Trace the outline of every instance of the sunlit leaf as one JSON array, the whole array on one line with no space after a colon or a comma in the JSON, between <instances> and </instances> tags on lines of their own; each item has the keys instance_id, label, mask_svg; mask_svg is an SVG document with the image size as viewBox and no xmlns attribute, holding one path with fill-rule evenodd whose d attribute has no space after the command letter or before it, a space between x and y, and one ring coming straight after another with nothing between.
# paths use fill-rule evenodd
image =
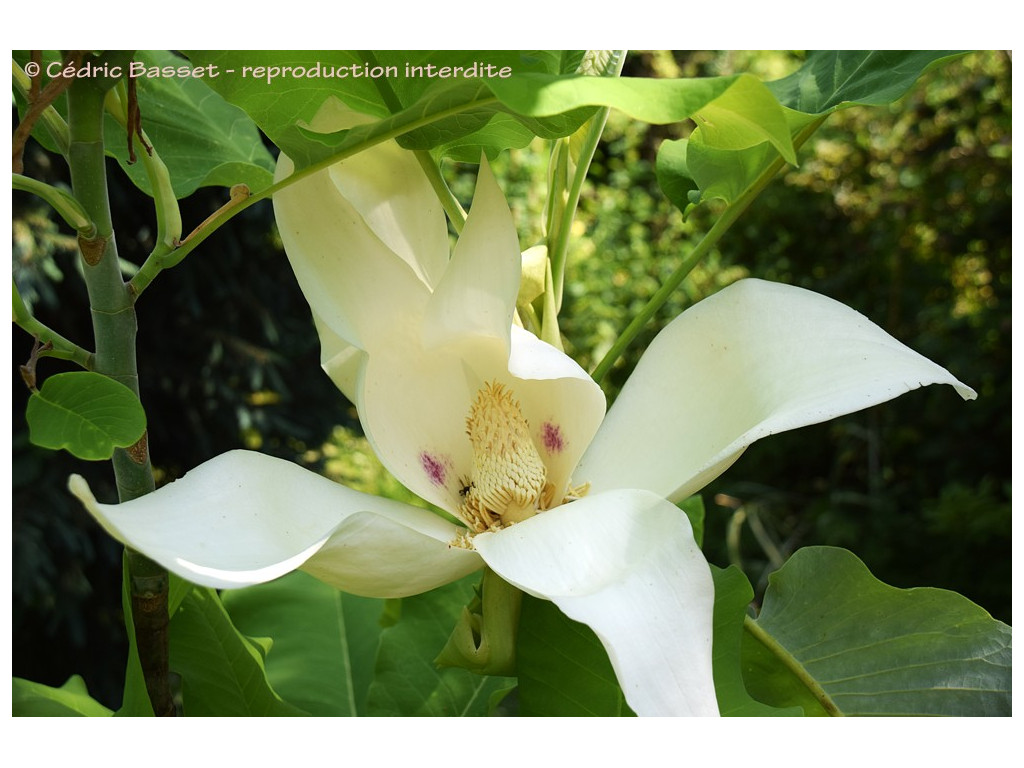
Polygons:
<instances>
[{"instance_id":1,"label":"sunlit leaf","mask_svg":"<svg viewBox=\"0 0 1024 768\"><path fill-rule=\"evenodd\" d=\"M16 716L48 717L59 716L111 716L112 711L91 697L84 681L79 675L73 675L59 689L15 677L13 683L12 714Z\"/></svg>"}]
</instances>

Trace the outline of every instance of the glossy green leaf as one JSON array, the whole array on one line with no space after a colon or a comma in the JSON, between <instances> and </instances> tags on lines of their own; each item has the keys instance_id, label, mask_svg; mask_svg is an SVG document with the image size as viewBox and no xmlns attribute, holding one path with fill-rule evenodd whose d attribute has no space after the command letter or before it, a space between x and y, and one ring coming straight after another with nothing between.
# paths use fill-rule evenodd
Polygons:
<instances>
[{"instance_id":1,"label":"glossy green leaf","mask_svg":"<svg viewBox=\"0 0 1024 768\"><path fill-rule=\"evenodd\" d=\"M173 616L170 626L170 669L181 676L184 714L188 716L286 716L308 714L283 700L267 682L264 661L271 641L259 642L244 636L234 627L215 590L194 586Z\"/></svg>"},{"instance_id":2,"label":"glossy green leaf","mask_svg":"<svg viewBox=\"0 0 1024 768\"><path fill-rule=\"evenodd\" d=\"M397 621L382 631L374 679L369 690L367 711L374 716L478 716L487 714L492 693L509 687L514 681L506 677L482 676L460 668L438 668L434 661L446 643L463 607L472 600L480 574L476 574L424 594L402 599Z\"/></svg>"},{"instance_id":3,"label":"glossy green leaf","mask_svg":"<svg viewBox=\"0 0 1024 768\"><path fill-rule=\"evenodd\" d=\"M364 713L381 629L380 618L384 601L354 596L340 592L302 572L295 572L273 582L223 593L222 601L235 626L248 637L272 637L273 643L266 657L267 680L281 697L311 714L319 716L353 716Z\"/></svg>"},{"instance_id":4,"label":"glossy green leaf","mask_svg":"<svg viewBox=\"0 0 1024 768\"><path fill-rule=\"evenodd\" d=\"M105 376L93 372L79 371L58 374L47 378L40 390L30 396L26 412L31 442L36 445L54 450L65 449L80 459L91 460L108 460L116 448L130 446L139 440L146 428L145 413L136 395L124 385Z\"/></svg>"},{"instance_id":5,"label":"glossy green leaf","mask_svg":"<svg viewBox=\"0 0 1024 768\"><path fill-rule=\"evenodd\" d=\"M763 647L744 656L754 661L743 668L748 689L757 699L778 705L798 703L811 697L818 703L808 712L859 715L1009 715L1011 711L1011 629L959 594L935 588L896 589L877 580L851 552L829 547L799 549L784 567L771 576L760 614L751 628L753 635L746 641ZM806 692L795 692L801 684Z\"/></svg>"},{"instance_id":6,"label":"glossy green leaf","mask_svg":"<svg viewBox=\"0 0 1024 768\"><path fill-rule=\"evenodd\" d=\"M47 716L111 716L112 711L91 697L84 681L79 675L73 675L59 689L18 678L13 678L12 714L16 716Z\"/></svg>"},{"instance_id":7,"label":"glossy green leaf","mask_svg":"<svg viewBox=\"0 0 1024 768\"><path fill-rule=\"evenodd\" d=\"M720 715L725 716L759 716L802 715L803 711L798 707L788 706L781 708L761 703L752 697L745 686L741 669L741 650L744 633L744 623L750 601L754 598L753 590L743 573L733 565L724 570L711 566L715 587L713 657L713 670Z\"/></svg>"},{"instance_id":8,"label":"glossy green leaf","mask_svg":"<svg viewBox=\"0 0 1024 768\"><path fill-rule=\"evenodd\" d=\"M527 716L629 716L633 714L626 703L605 650L593 631L585 625L568 619L553 603L524 594L517 647L520 714Z\"/></svg>"}]
</instances>

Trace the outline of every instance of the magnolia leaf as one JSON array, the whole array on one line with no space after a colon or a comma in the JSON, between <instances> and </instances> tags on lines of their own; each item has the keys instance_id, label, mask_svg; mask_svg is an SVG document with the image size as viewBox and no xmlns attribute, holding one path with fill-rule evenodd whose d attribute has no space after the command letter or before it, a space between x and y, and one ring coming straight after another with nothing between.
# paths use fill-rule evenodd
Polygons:
<instances>
[{"instance_id":1,"label":"magnolia leaf","mask_svg":"<svg viewBox=\"0 0 1024 768\"><path fill-rule=\"evenodd\" d=\"M523 594L517 650L520 714L526 716L593 716L612 717L633 715L626 702L604 647L590 628L565 616L553 603Z\"/></svg>"},{"instance_id":2,"label":"magnolia leaf","mask_svg":"<svg viewBox=\"0 0 1024 768\"><path fill-rule=\"evenodd\" d=\"M183 711L186 716L279 716L302 715L307 713L281 699L266 680L264 660L270 641L259 643L240 634L233 625L215 590L194 586L172 617L170 628L170 668L181 676Z\"/></svg>"},{"instance_id":3,"label":"magnolia leaf","mask_svg":"<svg viewBox=\"0 0 1024 768\"><path fill-rule=\"evenodd\" d=\"M222 601L235 626L245 635L274 638L266 659L267 679L277 693L287 701L316 716L353 716L364 713L381 629L380 619L384 601L344 594L302 572L294 572L275 581L243 589L223 592Z\"/></svg>"},{"instance_id":4,"label":"magnolia leaf","mask_svg":"<svg viewBox=\"0 0 1024 768\"><path fill-rule=\"evenodd\" d=\"M137 396L126 386L108 377L93 372L79 371L58 374L47 378L41 389L30 396L26 411L31 443L52 450L66 449L81 460L109 460L116 448L124 448L135 444L146 430L146 416Z\"/></svg>"},{"instance_id":5,"label":"magnolia leaf","mask_svg":"<svg viewBox=\"0 0 1024 768\"><path fill-rule=\"evenodd\" d=\"M1011 715L1011 629L959 594L935 588L896 589L875 579L863 563L847 550L828 547L800 549L770 580L761 611L744 640L744 679L753 697L776 706L802 705L809 714L882 715Z\"/></svg>"},{"instance_id":6,"label":"magnolia leaf","mask_svg":"<svg viewBox=\"0 0 1024 768\"><path fill-rule=\"evenodd\" d=\"M73 675L59 689L15 677L13 683L12 714L16 716L48 717L57 716L111 716L112 711L94 699L89 694L84 680L79 675Z\"/></svg>"},{"instance_id":7,"label":"magnolia leaf","mask_svg":"<svg viewBox=\"0 0 1024 768\"><path fill-rule=\"evenodd\" d=\"M495 692L509 687L513 681L506 677L479 675L462 668L438 668L434 661L446 643L465 605L473 599L479 575L473 575L424 594L396 601L392 605L400 604L400 614L395 622L382 631L374 678L369 690L367 713L373 716L479 716L487 714L490 700Z\"/></svg>"}]
</instances>

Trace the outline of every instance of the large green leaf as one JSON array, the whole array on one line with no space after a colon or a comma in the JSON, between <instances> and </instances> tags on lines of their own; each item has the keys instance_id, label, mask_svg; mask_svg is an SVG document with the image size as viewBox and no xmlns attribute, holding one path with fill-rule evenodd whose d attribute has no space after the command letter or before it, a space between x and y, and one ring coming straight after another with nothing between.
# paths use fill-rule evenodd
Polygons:
<instances>
[{"instance_id":1,"label":"large green leaf","mask_svg":"<svg viewBox=\"0 0 1024 768\"><path fill-rule=\"evenodd\" d=\"M799 549L784 567L771 576L760 615L752 622L744 651L746 687L757 699L780 706L801 703L809 714L888 715L1009 715L1011 711L1011 629L957 593L933 588L898 589L879 582L851 552L829 547Z\"/></svg>"},{"instance_id":2,"label":"large green leaf","mask_svg":"<svg viewBox=\"0 0 1024 768\"><path fill-rule=\"evenodd\" d=\"M78 371L58 374L48 377L39 391L30 396L26 411L30 432L30 440L36 445L54 450L65 449L80 459L91 460L109 460L116 448L128 447L137 442L146 430L146 416L137 396L126 386L108 377L88 371Z\"/></svg>"},{"instance_id":3,"label":"large green leaf","mask_svg":"<svg viewBox=\"0 0 1024 768\"><path fill-rule=\"evenodd\" d=\"M367 713L376 716L402 715L407 716L475 716L488 714L490 698L497 692L510 687L514 681L505 677L482 676L461 668L438 668L434 661L446 643L463 607L471 601L480 575L476 574L419 596L401 599L399 608L400 614L396 622L382 630L374 679L369 690Z\"/></svg>"},{"instance_id":4,"label":"large green leaf","mask_svg":"<svg viewBox=\"0 0 1024 768\"><path fill-rule=\"evenodd\" d=\"M282 700L271 687L266 678L264 659L270 642L260 644L238 632L224 608L216 591L194 586L173 616L170 627L170 669L182 677L183 714L190 716L282 716L307 714L298 708Z\"/></svg>"},{"instance_id":5,"label":"large green leaf","mask_svg":"<svg viewBox=\"0 0 1024 768\"><path fill-rule=\"evenodd\" d=\"M266 659L267 679L281 697L311 714L319 716L352 716L364 713L381 629L380 618L384 601L344 594L302 572L295 572L272 582L239 590L226 591L221 598L237 630L251 637L268 637L274 640Z\"/></svg>"},{"instance_id":6,"label":"large green leaf","mask_svg":"<svg viewBox=\"0 0 1024 768\"><path fill-rule=\"evenodd\" d=\"M91 697L84 681L79 675L73 675L59 689L18 678L13 678L12 715L17 716L110 716L112 711Z\"/></svg>"}]
</instances>

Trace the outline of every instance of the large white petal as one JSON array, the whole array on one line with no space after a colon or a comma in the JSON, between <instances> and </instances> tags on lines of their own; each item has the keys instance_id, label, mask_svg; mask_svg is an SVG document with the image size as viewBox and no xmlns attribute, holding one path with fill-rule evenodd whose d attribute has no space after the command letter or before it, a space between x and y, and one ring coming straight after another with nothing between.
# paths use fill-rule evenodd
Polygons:
<instances>
[{"instance_id":1,"label":"large white petal","mask_svg":"<svg viewBox=\"0 0 1024 768\"><path fill-rule=\"evenodd\" d=\"M977 395L942 368L902 344L858 312L824 296L800 288L757 280L743 280L698 303L664 328L644 354L582 460L574 479L591 481L593 489L644 488L670 498L682 498L700 489L731 465L749 444L767 435L823 421L872 406L927 384L949 383L967 400Z\"/></svg>"},{"instance_id":2,"label":"large white petal","mask_svg":"<svg viewBox=\"0 0 1024 768\"><path fill-rule=\"evenodd\" d=\"M639 716L694 715L715 716L718 712L712 674L712 626L714 589L709 567L695 542L686 516L672 504L648 492L623 490L590 496L536 516L501 531L476 535L474 545L489 567L507 581L533 595L552 600L568 617L589 625L604 644L628 703Z\"/></svg>"},{"instance_id":3,"label":"large white petal","mask_svg":"<svg viewBox=\"0 0 1024 768\"><path fill-rule=\"evenodd\" d=\"M483 565L474 553L448 546L458 533L456 527L427 511L346 488L287 461L248 451L231 451L200 465L181 479L133 501L115 505L97 503L82 477L72 476L69 488L112 536L191 582L217 588L241 587L268 581L301 567L334 586L356 594L381 597L396 597L420 593L468 574Z\"/></svg>"}]
</instances>

